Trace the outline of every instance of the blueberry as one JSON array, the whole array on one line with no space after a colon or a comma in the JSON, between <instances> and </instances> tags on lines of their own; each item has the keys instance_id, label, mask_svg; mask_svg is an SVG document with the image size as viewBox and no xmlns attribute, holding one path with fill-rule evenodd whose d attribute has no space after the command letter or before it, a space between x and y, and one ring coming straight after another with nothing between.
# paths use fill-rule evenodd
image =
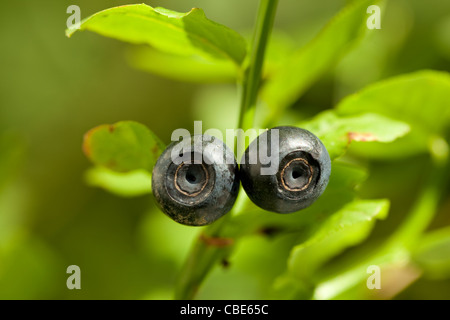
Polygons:
<instances>
[{"instance_id":1,"label":"blueberry","mask_svg":"<svg viewBox=\"0 0 450 320\"><path fill-rule=\"evenodd\" d=\"M159 206L164 213L177 222L185 225L200 226L210 224L226 214L232 207L236 199L239 190L238 167L234 155L224 143L217 138L206 135L195 135L169 145L159 158L153 170L152 179L152 188L153 194Z\"/></svg>"},{"instance_id":2,"label":"blueberry","mask_svg":"<svg viewBox=\"0 0 450 320\"><path fill-rule=\"evenodd\" d=\"M283 126L270 129L262 134L250 144L242 157L240 168L240 178L244 189L251 200L258 206L266 210L281 213L291 213L308 207L323 193L328 183L331 170L331 163L329 155L325 147L318 137L306 130L300 128ZM275 168L270 173L264 172L271 166ZM270 158L269 162L260 154L266 154Z\"/></svg>"}]
</instances>

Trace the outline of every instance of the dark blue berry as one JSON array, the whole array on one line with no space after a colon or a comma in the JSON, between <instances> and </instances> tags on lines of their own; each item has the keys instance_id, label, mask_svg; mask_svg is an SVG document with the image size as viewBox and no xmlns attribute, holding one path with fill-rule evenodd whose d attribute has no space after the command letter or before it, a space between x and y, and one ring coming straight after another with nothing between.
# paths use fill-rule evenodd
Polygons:
<instances>
[{"instance_id":1,"label":"dark blue berry","mask_svg":"<svg viewBox=\"0 0 450 320\"><path fill-rule=\"evenodd\" d=\"M301 128L284 126L271 129L265 132L249 145L242 158L240 168L240 178L244 189L251 200L258 206L266 210L281 213L291 213L306 208L316 201L324 191L328 183L331 170L331 161L327 151L320 139L310 132ZM277 169L269 174L262 174L269 166L275 164ZM261 159L261 149L266 152L271 160L269 165L266 159ZM277 136L274 130L278 130L278 141L275 141Z\"/></svg>"},{"instance_id":2,"label":"dark blue berry","mask_svg":"<svg viewBox=\"0 0 450 320\"><path fill-rule=\"evenodd\" d=\"M205 135L195 135L169 145L159 158L153 170L152 181L152 188L153 194L159 206L164 213L177 222L185 225L200 226L210 224L226 214L232 207L236 199L239 190L238 167L234 155L224 143L217 138Z\"/></svg>"}]
</instances>

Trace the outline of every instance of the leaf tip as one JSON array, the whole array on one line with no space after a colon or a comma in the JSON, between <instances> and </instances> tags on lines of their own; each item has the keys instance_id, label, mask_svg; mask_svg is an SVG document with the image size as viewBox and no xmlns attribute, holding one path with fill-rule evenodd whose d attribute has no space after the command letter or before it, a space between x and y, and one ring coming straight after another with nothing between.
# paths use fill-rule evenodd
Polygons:
<instances>
[{"instance_id":1,"label":"leaf tip","mask_svg":"<svg viewBox=\"0 0 450 320\"><path fill-rule=\"evenodd\" d=\"M201 8L197 7L195 7L191 9L189 13L198 13L196 12L203 14L204 14L204 12Z\"/></svg>"},{"instance_id":2,"label":"leaf tip","mask_svg":"<svg viewBox=\"0 0 450 320\"><path fill-rule=\"evenodd\" d=\"M66 29L65 32L66 37L71 38L72 35L77 31L81 29L81 22L79 22L75 24Z\"/></svg>"},{"instance_id":3,"label":"leaf tip","mask_svg":"<svg viewBox=\"0 0 450 320\"><path fill-rule=\"evenodd\" d=\"M74 32L74 31L69 28L65 30L65 35L67 38L71 38L71 37Z\"/></svg>"}]
</instances>

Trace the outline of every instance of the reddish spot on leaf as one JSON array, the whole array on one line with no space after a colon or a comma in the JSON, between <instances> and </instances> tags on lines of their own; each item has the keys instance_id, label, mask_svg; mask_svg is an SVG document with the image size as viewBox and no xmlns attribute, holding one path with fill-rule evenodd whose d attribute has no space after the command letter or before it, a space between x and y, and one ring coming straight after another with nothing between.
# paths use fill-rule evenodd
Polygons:
<instances>
[{"instance_id":1,"label":"reddish spot on leaf","mask_svg":"<svg viewBox=\"0 0 450 320\"><path fill-rule=\"evenodd\" d=\"M89 158L91 154L91 149L90 142L88 137L88 133L87 132L84 136L83 140L82 149L84 154Z\"/></svg>"},{"instance_id":2,"label":"reddish spot on leaf","mask_svg":"<svg viewBox=\"0 0 450 320\"><path fill-rule=\"evenodd\" d=\"M83 142L82 149L85 155L89 158L90 158L92 153L91 142L91 138L94 133L99 130L104 126L102 125L94 128L85 133L84 137L83 138Z\"/></svg>"},{"instance_id":3,"label":"reddish spot on leaf","mask_svg":"<svg viewBox=\"0 0 450 320\"><path fill-rule=\"evenodd\" d=\"M210 237L204 234L201 234L200 236L200 240L204 242L205 244L209 246L220 247L225 247L233 245L234 241L232 238L211 237Z\"/></svg>"},{"instance_id":4,"label":"reddish spot on leaf","mask_svg":"<svg viewBox=\"0 0 450 320\"><path fill-rule=\"evenodd\" d=\"M114 170L117 166L117 162L114 160L110 160L105 166L109 168Z\"/></svg>"},{"instance_id":5,"label":"reddish spot on leaf","mask_svg":"<svg viewBox=\"0 0 450 320\"><path fill-rule=\"evenodd\" d=\"M112 133L115 129L115 125L108 125L104 124L93 128L84 134L83 141L82 149L85 155L89 158L91 158L92 152L91 139L94 133L105 128L105 127Z\"/></svg>"},{"instance_id":6,"label":"reddish spot on leaf","mask_svg":"<svg viewBox=\"0 0 450 320\"><path fill-rule=\"evenodd\" d=\"M376 141L378 140L377 137L370 133L363 133L353 132L349 132L348 134L348 138L349 142L354 141L359 141L363 142Z\"/></svg>"},{"instance_id":7,"label":"reddish spot on leaf","mask_svg":"<svg viewBox=\"0 0 450 320\"><path fill-rule=\"evenodd\" d=\"M151 151L152 154L156 155L158 154L160 149L159 149L158 145L155 144L152 148Z\"/></svg>"},{"instance_id":8,"label":"reddish spot on leaf","mask_svg":"<svg viewBox=\"0 0 450 320\"><path fill-rule=\"evenodd\" d=\"M85 155L90 159L92 154L91 139L92 135L97 131L102 129L105 125L101 125L94 128L93 128L84 134L83 140L83 144L82 148Z\"/></svg>"}]
</instances>

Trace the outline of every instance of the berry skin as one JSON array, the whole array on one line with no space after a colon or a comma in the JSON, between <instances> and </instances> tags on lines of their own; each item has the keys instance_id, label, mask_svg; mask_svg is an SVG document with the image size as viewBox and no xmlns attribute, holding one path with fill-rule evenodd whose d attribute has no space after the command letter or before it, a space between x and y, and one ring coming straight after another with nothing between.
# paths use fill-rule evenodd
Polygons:
<instances>
[{"instance_id":1,"label":"berry skin","mask_svg":"<svg viewBox=\"0 0 450 320\"><path fill-rule=\"evenodd\" d=\"M239 189L238 167L234 155L223 142L214 137L203 135L195 135L169 145L159 158L153 170L152 179L152 188L153 194L159 206L164 213L175 221L184 225L197 226L209 225L227 213L234 205Z\"/></svg>"},{"instance_id":2,"label":"berry skin","mask_svg":"<svg viewBox=\"0 0 450 320\"><path fill-rule=\"evenodd\" d=\"M268 211L280 213L291 213L308 207L323 193L328 183L331 170L331 163L329 155L324 145L313 133L300 128L283 126L270 129L262 134L250 144L242 157L240 168L240 176L243 187L250 199L258 206ZM262 165L260 150L256 156L255 151L261 148L266 148L270 151L266 154L275 160L276 172L269 174L261 174L261 169L269 167L266 160ZM278 150L271 144L277 141L274 130L278 130L279 139Z\"/></svg>"}]
</instances>

